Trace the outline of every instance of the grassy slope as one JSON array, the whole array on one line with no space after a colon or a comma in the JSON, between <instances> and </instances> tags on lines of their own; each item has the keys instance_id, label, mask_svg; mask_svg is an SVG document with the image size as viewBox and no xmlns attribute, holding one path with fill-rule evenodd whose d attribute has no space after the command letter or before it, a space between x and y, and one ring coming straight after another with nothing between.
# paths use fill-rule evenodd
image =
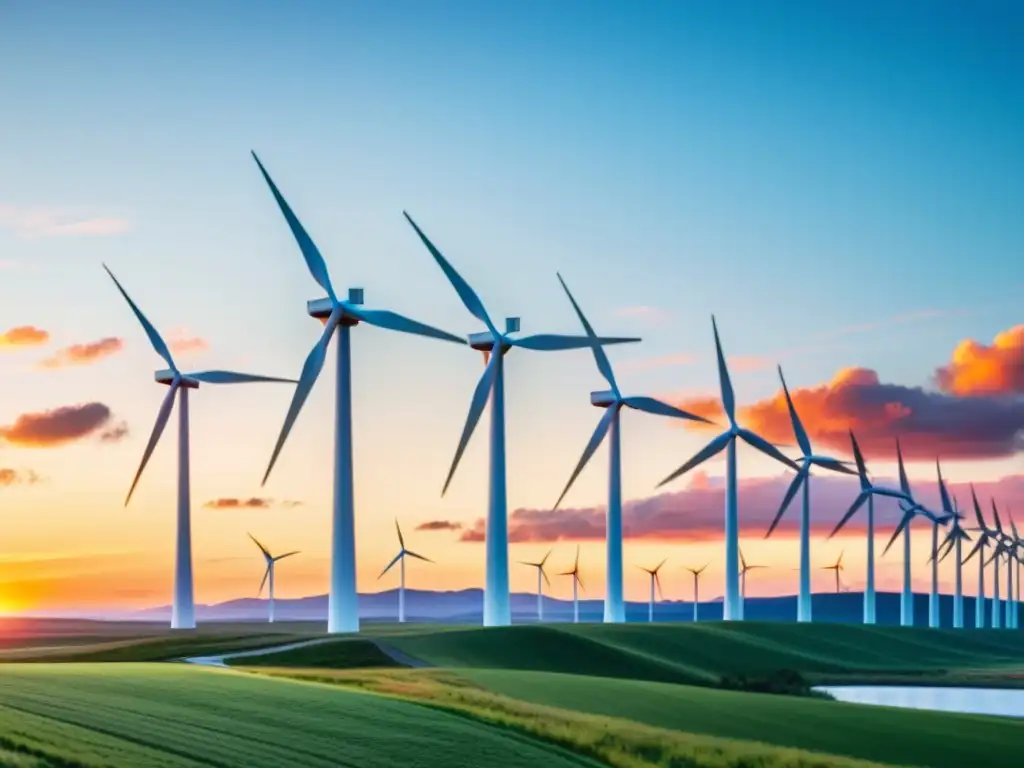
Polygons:
<instances>
[{"instance_id":1,"label":"grassy slope","mask_svg":"<svg viewBox=\"0 0 1024 768\"><path fill-rule=\"evenodd\" d=\"M471 670L461 674L491 690L524 701L589 713L627 718L660 727L735 739L745 739L884 762L952 768L969 765L1012 768L1021 764L1020 746L1024 743L1024 720L852 705L815 699L743 693L639 681L505 670Z\"/></svg>"},{"instance_id":2,"label":"grassy slope","mask_svg":"<svg viewBox=\"0 0 1024 768\"><path fill-rule=\"evenodd\" d=\"M179 665L13 664L0 667L0 763L7 764L5 753L22 752L25 765L97 768L114 765L168 768L210 766L266 766L391 768L396 765L414 765L418 768L476 768L485 764L513 768L595 766L591 761L508 730L498 729L463 717L401 701L333 688Z\"/></svg>"}]
</instances>

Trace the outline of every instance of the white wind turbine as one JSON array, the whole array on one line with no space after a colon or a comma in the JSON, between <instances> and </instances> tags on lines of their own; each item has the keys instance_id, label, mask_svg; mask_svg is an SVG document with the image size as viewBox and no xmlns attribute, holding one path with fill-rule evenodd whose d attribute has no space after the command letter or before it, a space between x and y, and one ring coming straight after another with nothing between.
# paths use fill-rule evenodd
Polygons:
<instances>
[{"instance_id":1,"label":"white wind turbine","mask_svg":"<svg viewBox=\"0 0 1024 768\"><path fill-rule=\"evenodd\" d=\"M687 567L686 570L690 572L693 576L694 593L693 610L693 622L698 622L699 590L699 577L708 566L711 563L706 563L705 565L698 569Z\"/></svg>"},{"instance_id":2,"label":"white wind turbine","mask_svg":"<svg viewBox=\"0 0 1024 768\"><path fill-rule=\"evenodd\" d=\"M800 573L798 607L798 622L810 622L812 618L810 532L810 470L815 466L837 472L848 474L857 474L840 461L831 457L814 454L807 434L796 410L782 372L781 365L778 370L794 433L802 454L800 458L801 466L793 480L765 536L770 537L798 491L803 487L800 529ZM836 575L838 584L838 569Z\"/></svg>"},{"instance_id":3,"label":"white wind turbine","mask_svg":"<svg viewBox=\"0 0 1024 768\"><path fill-rule=\"evenodd\" d=\"M293 551L274 557L250 532L248 535L260 550L265 559L266 567L259 589L258 595L262 594L263 588L269 580L268 622L273 623L275 619L275 563L283 559L299 553L299 551Z\"/></svg>"},{"instance_id":4,"label":"white wind turbine","mask_svg":"<svg viewBox=\"0 0 1024 768\"><path fill-rule=\"evenodd\" d=\"M405 623L405 600L406 578L405 557L412 557L430 563L435 562L428 558L406 548L403 536L397 518L395 524L400 547L400 551L384 569L378 577L380 580L397 562L400 566L400 582L398 600L398 623Z\"/></svg>"},{"instance_id":5,"label":"white wind turbine","mask_svg":"<svg viewBox=\"0 0 1024 768\"><path fill-rule=\"evenodd\" d=\"M688 461L658 484L658 488L691 470L722 451L727 449L727 481L725 499L725 537L726 551L725 574L726 585L723 615L724 620L743 620L742 601L740 592L738 498L736 445L737 439L742 439L756 449L799 473L800 467L761 437L737 424L735 412L735 397L721 345L714 316L712 317L721 393L722 405L729 422L727 430L716 437Z\"/></svg>"},{"instance_id":6,"label":"white wind turbine","mask_svg":"<svg viewBox=\"0 0 1024 768\"><path fill-rule=\"evenodd\" d=\"M974 529L978 534L978 541L964 560L965 564L975 556L979 554L978 585L975 602L975 629L984 628L985 598L985 555L984 548L996 540L994 533L988 529L983 517L980 504L975 489L972 483L971 491L974 510L978 527ZM998 585L995 593L998 595Z\"/></svg>"},{"instance_id":7,"label":"white wind turbine","mask_svg":"<svg viewBox=\"0 0 1024 768\"><path fill-rule=\"evenodd\" d=\"M741 550L739 550L739 556L741 564L740 575L741 585L740 618L743 618L745 608L746 588L746 576L749 571L757 569L764 569L769 566L757 564L747 564Z\"/></svg>"},{"instance_id":8,"label":"white wind turbine","mask_svg":"<svg viewBox=\"0 0 1024 768\"><path fill-rule=\"evenodd\" d=\"M962 576L962 567L963 563L962 550L963 542L972 540L959 523L964 517L960 513L956 499L952 499L952 524L940 548L939 562L941 563L952 552L955 558L955 581L953 607L953 628L958 629L963 628L964 623ZM944 483L940 483L944 509L949 498Z\"/></svg>"},{"instance_id":9,"label":"white wind turbine","mask_svg":"<svg viewBox=\"0 0 1024 768\"><path fill-rule=\"evenodd\" d=\"M550 586L550 581L545 570L545 565L553 550L549 549L542 559L538 562L533 562L519 561L520 563L537 569L537 618L538 622L543 622L543 589L542 580Z\"/></svg>"},{"instance_id":10,"label":"white wind turbine","mask_svg":"<svg viewBox=\"0 0 1024 768\"><path fill-rule=\"evenodd\" d=\"M623 540L621 462L620 411L625 407L655 415L710 423L703 418L674 407L652 397L642 396L624 397L618 387L611 364L596 334L562 278L557 275L591 343L591 347L598 370L609 385L609 390L590 392L591 404L605 410L584 450L583 454L553 508L557 509L577 478L605 438L609 436L609 483L606 525L606 596L604 606L604 622L609 623L625 622L625 605L623 597Z\"/></svg>"},{"instance_id":11,"label":"white wind turbine","mask_svg":"<svg viewBox=\"0 0 1024 768\"><path fill-rule=\"evenodd\" d=\"M842 561L845 550L842 549L837 560L834 564L822 567L823 570L830 570L834 571L835 577L836 594L839 594L841 590L841 583L840 572L844 570L844 566L842 565Z\"/></svg>"},{"instance_id":12,"label":"white wind turbine","mask_svg":"<svg viewBox=\"0 0 1024 768\"><path fill-rule=\"evenodd\" d=\"M579 603L578 590L583 588L582 582L579 573L579 556L580 552L578 544L574 564L572 570L558 574L564 576L572 576L573 580L573 623L579 623Z\"/></svg>"},{"instance_id":13,"label":"white wind turbine","mask_svg":"<svg viewBox=\"0 0 1024 768\"><path fill-rule=\"evenodd\" d=\"M655 568L646 568L642 566L637 566L642 570L647 573L650 577L649 614L648 621L653 622L654 616L655 594L655 588L657 588L658 598L663 600L662 590L660 582L659 571L668 559L664 558Z\"/></svg>"},{"instance_id":14,"label":"white wind turbine","mask_svg":"<svg viewBox=\"0 0 1024 768\"><path fill-rule=\"evenodd\" d=\"M153 348L167 364L169 368L155 371L155 380L169 388L160 407L154 427L125 501L127 506L143 472L169 420L177 397L179 405L178 469L176 547L171 629L191 629L195 627L194 600L191 547L189 433L188 391L199 387L200 383L213 384L229 384L263 382L296 383L291 379L270 377L220 370L213 370L190 373L182 373L175 364L168 345L130 297L105 263L104 268L142 326Z\"/></svg>"},{"instance_id":15,"label":"white wind turbine","mask_svg":"<svg viewBox=\"0 0 1024 768\"><path fill-rule=\"evenodd\" d=\"M462 344L466 343L461 338L389 311L363 308L363 289L350 288L347 300L339 299L334 291L325 262L317 247L257 157L252 154L301 251L310 274L328 296L307 302L307 314L324 322L323 331L304 363L294 395L263 479L266 483L291 430L324 365L331 338L336 336L337 372L335 388L334 459L334 489L332 510L331 567L328 613L328 633L359 632L359 623L355 552L351 382L351 329L361 322L387 329Z\"/></svg>"},{"instance_id":16,"label":"white wind turbine","mask_svg":"<svg viewBox=\"0 0 1024 768\"><path fill-rule=\"evenodd\" d=\"M507 517L504 392L504 356L513 348L541 351L556 351L590 348L595 342L591 337L540 334L519 338L512 337L520 328L519 317L506 318L504 333L497 329L476 293L427 237L406 212L405 217L450 282L467 310L487 327L487 331L468 335L469 345L484 354L485 368L474 391L466 421L442 493L447 491L462 456L489 399L491 403L491 417L488 512L485 532L486 568L483 624L487 626L502 626L510 623ZM598 338L596 342L605 345L641 341L637 338Z\"/></svg>"}]
</instances>

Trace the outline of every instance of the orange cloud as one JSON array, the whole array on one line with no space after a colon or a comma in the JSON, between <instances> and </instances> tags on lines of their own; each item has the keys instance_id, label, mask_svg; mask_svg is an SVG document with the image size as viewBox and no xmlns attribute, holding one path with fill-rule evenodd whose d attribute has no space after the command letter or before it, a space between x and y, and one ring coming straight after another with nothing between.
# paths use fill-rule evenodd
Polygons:
<instances>
[{"instance_id":1,"label":"orange cloud","mask_svg":"<svg viewBox=\"0 0 1024 768\"><path fill-rule=\"evenodd\" d=\"M996 335L991 345L982 344L970 339L960 342L955 349L950 363L938 369L935 374L936 382L942 391L958 395L969 396L1017 393L1024 393L1024 323Z\"/></svg>"},{"instance_id":2,"label":"orange cloud","mask_svg":"<svg viewBox=\"0 0 1024 768\"><path fill-rule=\"evenodd\" d=\"M790 390L795 406L812 440L829 449L845 453L849 451L849 430L853 430L866 453L892 455L897 436L908 458L933 459L937 456L953 459L977 459L1010 456L1024 449L1024 402L1013 399L986 397L966 397L882 382L874 370L852 367L839 371L831 381L813 387ZM785 399L781 389L773 397L738 409L738 419L771 442L792 445L794 437ZM680 407L720 423L724 416L717 398L693 398L677 403ZM686 422L687 428L708 430L716 427L695 422Z\"/></svg>"},{"instance_id":3,"label":"orange cloud","mask_svg":"<svg viewBox=\"0 0 1024 768\"><path fill-rule=\"evenodd\" d=\"M43 368L52 369L69 366L93 364L122 350L124 345L122 339L115 337L106 337L93 342L77 344L58 350L51 356L40 361L39 366Z\"/></svg>"},{"instance_id":4,"label":"orange cloud","mask_svg":"<svg viewBox=\"0 0 1024 768\"><path fill-rule=\"evenodd\" d=\"M21 414L12 425L0 426L0 438L8 442L24 447L41 448L56 447L94 435L108 425L112 417L109 407L99 402L92 402L79 405L67 406L42 412Z\"/></svg>"},{"instance_id":5,"label":"orange cloud","mask_svg":"<svg viewBox=\"0 0 1024 768\"><path fill-rule=\"evenodd\" d=\"M172 352L176 354L187 354L205 351L210 347L208 341L198 336L192 335L186 330L182 329L172 331L168 340L168 344Z\"/></svg>"},{"instance_id":6,"label":"orange cloud","mask_svg":"<svg viewBox=\"0 0 1024 768\"><path fill-rule=\"evenodd\" d=\"M461 523L445 520L435 520L422 523L416 526L416 531L453 531L460 530L464 527Z\"/></svg>"},{"instance_id":7,"label":"orange cloud","mask_svg":"<svg viewBox=\"0 0 1024 768\"><path fill-rule=\"evenodd\" d=\"M31 470L21 471L10 468L0 468L0 487L5 487L18 484L28 484L33 485L42 481L42 478L35 472Z\"/></svg>"},{"instance_id":8,"label":"orange cloud","mask_svg":"<svg viewBox=\"0 0 1024 768\"><path fill-rule=\"evenodd\" d=\"M50 334L45 330L32 326L19 326L10 329L2 334L0 334L0 347L37 346L46 344L50 338Z\"/></svg>"},{"instance_id":9,"label":"orange cloud","mask_svg":"<svg viewBox=\"0 0 1024 768\"><path fill-rule=\"evenodd\" d=\"M214 509L260 508L261 509L270 508L273 499L266 498L252 497L247 499L233 498L219 498L211 500L205 503L203 507Z\"/></svg>"}]
</instances>

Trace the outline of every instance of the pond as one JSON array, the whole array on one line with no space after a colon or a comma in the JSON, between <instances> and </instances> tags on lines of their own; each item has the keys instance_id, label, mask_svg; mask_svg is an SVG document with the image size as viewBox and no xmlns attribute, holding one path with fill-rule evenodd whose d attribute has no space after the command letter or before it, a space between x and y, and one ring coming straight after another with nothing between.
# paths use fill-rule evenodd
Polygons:
<instances>
[{"instance_id":1,"label":"pond","mask_svg":"<svg viewBox=\"0 0 1024 768\"><path fill-rule=\"evenodd\" d=\"M822 686L817 689L825 691L840 701L846 702L974 714L993 715L1024 718L1024 689L1008 689L945 687L863 686Z\"/></svg>"}]
</instances>

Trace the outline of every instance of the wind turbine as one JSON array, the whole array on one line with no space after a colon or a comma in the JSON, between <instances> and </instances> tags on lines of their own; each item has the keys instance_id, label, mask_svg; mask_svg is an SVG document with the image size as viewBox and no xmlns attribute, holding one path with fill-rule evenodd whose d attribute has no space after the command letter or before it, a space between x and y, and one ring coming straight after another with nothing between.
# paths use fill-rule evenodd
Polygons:
<instances>
[{"instance_id":1,"label":"wind turbine","mask_svg":"<svg viewBox=\"0 0 1024 768\"><path fill-rule=\"evenodd\" d=\"M996 544L989 561L993 566L992 628L1000 630L1002 623L1002 601L1000 596L999 567L999 555L1003 553L1002 540L1004 535L994 498L991 502L995 528L989 530L992 540Z\"/></svg>"},{"instance_id":2,"label":"wind turbine","mask_svg":"<svg viewBox=\"0 0 1024 768\"><path fill-rule=\"evenodd\" d=\"M843 555L845 550L841 550L840 554L836 562L834 564L821 568L824 570L831 570L835 572L836 594L840 594L840 571L844 570L842 563Z\"/></svg>"},{"instance_id":3,"label":"wind turbine","mask_svg":"<svg viewBox=\"0 0 1024 768\"><path fill-rule=\"evenodd\" d=\"M660 582L659 571L668 559L664 558L655 568L646 568L642 566L637 566L642 570L647 573L650 577L649 617L648 618L649 623L653 623L654 616L655 594L655 587L657 587L658 598L663 599L662 591Z\"/></svg>"},{"instance_id":4,"label":"wind turbine","mask_svg":"<svg viewBox=\"0 0 1024 768\"><path fill-rule=\"evenodd\" d=\"M867 566L866 585L864 595L864 624L876 624L875 567L874 540L874 498L877 496L899 500L910 500L903 491L875 485L870 482L864 460L855 436L851 429L850 437L860 483L861 490L852 505L827 538L830 539L835 536L866 502L868 511L867 528Z\"/></svg>"},{"instance_id":5,"label":"wind turbine","mask_svg":"<svg viewBox=\"0 0 1024 768\"><path fill-rule=\"evenodd\" d=\"M929 627L937 629L940 625L940 604L938 586L938 573L940 544L939 539L939 526L947 524L957 519L956 514L941 474L940 462L937 457L936 462L937 477L942 513L937 515L933 514L927 514L932 523L932 531L931 550L929 561L931 568L931 584L929 598Z\"/></svg>"},{"instance_id":6,"label":"wind turbine","mask_svg":"<svg viewBox=\"0 0 1024 768\"><path fill-rule=\"evenodd\" d=\"M579 544L572 570L558 574L564 576L573 576L573 619L574 623L579 623L579 608L578 589L583 588L582 582L579 575Z\"/></svg>"},{"instance_id":7,"label":"wind turbine","mask_svg":"<svg viewBox=\"0 0 1024 768\"><path fill-rule=\"evenodd\" d=\"M504 355L514 347L538 351L559 351L592 347L594 341L591 337L541 334L519 338L512 337L520 328L519 317L506 318L504 332L498 331L479 297L421 230L406 212L405 217L444 273L469 313L485 324L487 331L468 335L469 346L485 354L485 367L473 394L465 425L442 491L443 496L453 477L463 453L477 425L487 401L491 401L491 419L488 511L486 527L486 567L484 613L483 622L486 627L508 625L511 620L509 597L504 391ZM596 338L601 345L640 341L636 338Z\"/></svg>"},{"instance_id":8,"label":"wind turbine","mask_svg":"<svg viewBox=\"0 0 1024 768\"><path fill-rule=\"evenodd\" d=\"M557 509L579 475L605 438L609 434L609 473L608 508L606 522L607 579L603 618L606 623L625 622L625 606L623 596L623 541L621 467L620 414L623 406L655 415L710 423L705 419L674 407L654 398L643 396L624 397L618 387L611 364L596 334L562 278L557 275L591 343L591 348L598 370L609 385L609 390L590 392L591 404L605 410L584 450L582 455L553 509Z\"/></svg>"},{"instance_id":9,"label":"wind turbine","mask_svg":"<svg viewBox=\"0 0 1024 768\"><path fill-rule=\"evenodd\" d=\"M248 535L260 550L264 557L266 564L266 569L263 576L258 594L262 594L263 586L269 581L268 623L274 623L275 613L275 563L283 559L299 553L298 551L293 551L274 557L250 532Z\"/></svg>"},{"instance_id":10,"label":"wind turbine","mask_svg":"<svg viewBox=\"0 0 1024 768\"><path fill-rule=\"evenodd\" d=\"M1012 628L1016 629L1019 628L1020 597L1021 585L1021 573L1022 557L1021 553L1024 552L1024 542L1020 537L1012 515L1007 511L1011 528L1013 545L1013 558L1015 562L1015 588L1014 607L1012 613Z\"/></svg>"},{"instance_id":11,"label":"wind turbine","mask_svg":"<svg viewBox=\"0 0 1024 768\"><path fill-rule=\"evenodd\" d=\"M698 619L699 591L699 577L708 566L711 563L706 563L705 565L698 569L688 567L686 568L693 576L694 589L693 612L693 622L697 623Z\"/></svg>"},{"instance_id":12,"label":"wind turbine","mask_svg":"<svg viewBox=\"0 0 1024 768\"><path fill-rule=\"evenodd\" d=\"M307 302L306 312L324 323L323 331L304 362L298 383L262 482L265 485L292 428L324 365L331 338L337 336L336 352L337 356L335 395L334 444L334 472L331 547L331 569L328 611L328 633L359 632L359 622L355 551L351 383L351 329L362 322L386 329L463 344L463 339L387 310L375 310L362 307L364 296L361 288L350 288L347 300L337 298L322 255L254 152L254 158L301 251L310 274L327 296Z\"/></svg>"},{"instance_id":13,"label":"wind turbine","mask_svg":"<svg viewBox=\"0 0 1024 768\"><path fill-rule=\"evenodd\" d=\"M1015 623L1016 609L1014 595L1014 574L1017 563L1017 546L1016 527L1010 516L1011 528L1012 532L1002 531L1001 547L1006 558L1007 588L1005 608L1005 619L1004 626L1008 629L1015 629Z\"/></svg>"},{"instance_id":14,"label":"wind turbine","mask_svg":"<svg viewBox=\"0 0 1024 768\"><path fill-rule=\"evenodd\" d=\"M725 537L726 551L725 574L725 597L722 616L726 620L742 620L743 614L741 595L738 551L739 546L736 439L741 439L761 452L799 472L800 467L761 437L737 424L735 416L735 397L721 345L714 316L712 317L720 384L722 405L729 422L728 428L712 440L688 461L659 483L657 487L661 487L723 451L727 450L727 484L725 498Z\"/></svg>"},{"instance_id":15,"label":"wind turbine","mask_svg":"<svg viewBox=\"0 0 1024 768\"><path fill-rule=\"evenodd\" d=\"M962 579L962 545L964 541L972 541L971 537L963 529L960 524L963 517L959 510L957 502L953 498L952 524L940 549L944 549L939 558L940 564L952 551L955 557L955 586L953 608L953 626L957 629L963 628L964 623ZM939 487L944 489L944 484Z\"/></svg>"},{"instance_id":16,"label":"wind turbine","mask_svg":"<svg viewBox=\"0 0 1024 768\"><path fill-rule=\"evenodd\" d=\"M405 611L406 557L412 557L427 562L432 563L435 562L426 557L407 549L404 542L404 538L396 518L395 524L400 546L400 551L384 569L378 577L378 580L385 575L397 562L400 566L400 578L399 595L398 618L399 623L405 623Z\"/></svg>"},{"instance_id":17,"label":"wind turbine","mask_svg":"<svg viewBox=\"0 0 1024 768\"><path fill-rule=\"evenodd\" d=\"M764 538L770 537L798 491L803 487L800 529L800 577L798 607L798 622L810 622L812 618L812 609L810 563L810 473L812 466L816 466L845 474L857 474L837 459L814 454L807 434L794 406L780 366L778 370L794 433L802 453L800 468L789 487L780 507ZM836 573L838 583L838 571Z\"/></svg>"},{"instance_id":18,"label":"wind turbine","mask_svg":"<svg viewBox=\"0 0 1024 768\"><path fill-rule=\"evenodd\" d=\"M984 628L985 587L984 572L985 561L984 548L993 541L994 537L987 527L982 514L980 504L975 489L972 483L971 492L977 526L974 530L979 534L977 542L964 561L965 564L975 556L979 554L978 586L975 604L975 628Z\"/></svg>"},{"instance_id":19,"label":"wind turbine","mask_svg":"<svg viewBox=\"0 0 1024 768\"><path fill-rule=\"evenodd\" d=\"M741 569L740 573L741 581L741 606L740 617L742 620L744 611L746 594L745 588L746 586L746 576L748 571L767 568L767 566L755 564L749 565L746 562L741 550L739 550L739 556L741 563Z\"/></svg>"},{"instance_id":20,"label":"wind turbine","mask_svg":"<svg viewBox=\"0 0 1024 768\"><path fill-rule=\"evenodd\" d=\"M189 390L198 388L200 383L215 384L230 384L264 382L295 383L295 380L216 370L186 373L180 371L174 361L168 346L155 328L137 306L105 263L104 268L142 326L153 348L169 367L155 372L155 382L168 386L168 390L159 409L154 427L125 501L126 508L143 472L170 418L177 397L179 405L178 416L178 482L175 569L171 629L193 629L195 625L191 543L189 431Z\"/></svg>"},{"instance_id":21,"label":"wind turbine","mask_svg":"<svg viewBox=\"0 0 1024 768\"><path fill-rule=\"evenodd\" d=\"M539 562L533 562L519 561L520 563L537 569L537 618L538 622L543 622L543 599L542 578L550 587L550 582L544 568L547 561L553 550L550 549Z\"/></svg>"}]
</instances>

